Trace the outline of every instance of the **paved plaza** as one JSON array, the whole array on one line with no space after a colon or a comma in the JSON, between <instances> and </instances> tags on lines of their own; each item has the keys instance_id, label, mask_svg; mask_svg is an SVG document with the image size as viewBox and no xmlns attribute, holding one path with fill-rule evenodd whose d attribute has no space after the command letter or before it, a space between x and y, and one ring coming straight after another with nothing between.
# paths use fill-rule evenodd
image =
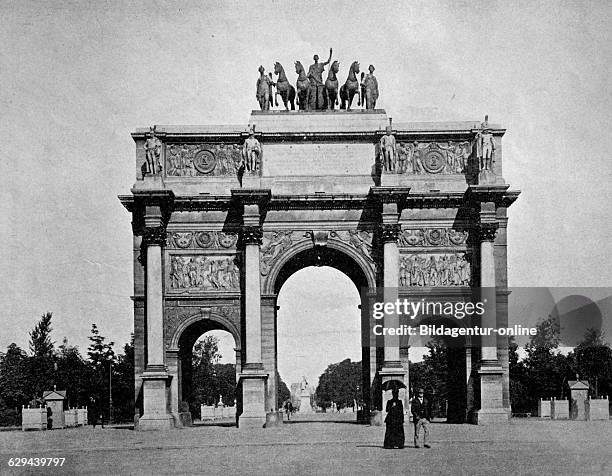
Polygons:
<instances>
[{"instance_id":1,"label":"paved plaza","mask_svg":"<svg viewBox=\"0 0 612 476\"><path fill-rule=\"evenodd\" d=\"M411 438L407 438L408 447L402 450L386 450L382 448L384 428L359 425L345 420L350 415L339 415L327 421L302 421L297 419L277 429L243 430L225 426L200 426L163 432L137 432L123 428L85 428L35 432L0 432L0 474L296 474L488 474L612 474L612 422L547 421L514 419L509 425L493 427L433 423L431 430L432 449L413 448ZM8 460L12 457L45 457L66 457L62 468L8 468ZM407 425L405 434L410 435L410 429Z\"/></svg>"}]
</instances>

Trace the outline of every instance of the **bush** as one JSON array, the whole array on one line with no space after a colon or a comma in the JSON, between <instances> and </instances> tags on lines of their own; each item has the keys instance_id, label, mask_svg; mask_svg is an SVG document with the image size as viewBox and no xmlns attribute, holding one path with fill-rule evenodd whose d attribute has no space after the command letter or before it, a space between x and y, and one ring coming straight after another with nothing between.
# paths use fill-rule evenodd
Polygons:
<instances>
[{"instance_id":1,"label":"bush","mask_svg":"<svg viewBox=\"0 0 612 476\"><path fill-rule=\"evenodd\" d=\"M21 413L13 408L7 408L4 403L0 398L0 426L21 426Z\"/></svg>"}]
</instances>

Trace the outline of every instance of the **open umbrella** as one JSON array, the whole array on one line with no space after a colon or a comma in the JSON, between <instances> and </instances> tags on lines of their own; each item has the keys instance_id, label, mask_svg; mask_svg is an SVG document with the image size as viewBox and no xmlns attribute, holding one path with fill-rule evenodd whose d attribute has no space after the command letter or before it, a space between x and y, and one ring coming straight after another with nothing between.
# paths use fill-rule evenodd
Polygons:
<instances>
[{"instance_id":1,"label":"open umbrella","mask_svg":"<svg viewBox=\"0 0 612 476\"><path fill-rule=\"evenodd\" d=\"M391 380L383 382L382 386L382 390L385 391L396 389L399 389L406 388L406 385L402 382L398 380Z\"/></svg>"}]
</instances>

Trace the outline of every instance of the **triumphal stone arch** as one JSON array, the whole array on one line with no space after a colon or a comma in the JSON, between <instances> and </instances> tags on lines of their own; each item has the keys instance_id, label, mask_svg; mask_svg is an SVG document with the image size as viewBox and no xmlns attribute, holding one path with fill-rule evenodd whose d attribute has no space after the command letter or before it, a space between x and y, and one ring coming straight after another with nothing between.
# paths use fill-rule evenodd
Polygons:
<instances>
[{"instance_id":1,"label":"triumphal stone arch","mask_svg":"<svg viewBox=\"0 0 612 476\"><path fill-rule=\"evenodd\" d=\"M502 180L502 128L486 122L418 123L393 122L382 109L347 111L253 111L243 126L159 126L138 130L132 134L136 147L136 181L130 195L119 197L133 217L134 249L135 379L140 429L173 427L179 424L179 404L188 391L191 349L198 336L211 329L224 329L232 334L236 343L238 427L261 426L274 420L277 402L276 299L282 285L295 271L311 265L333 266L346 274L359 289L384 289L384 299L433 295L446 300L464 299L476 286L491 289L483 325L504 326L508 320L506 244L507 209L519 195ZM467 338L458 353L460 389L453 410L456 420L483 423L509 420L508 342L500 336L487 341ZM373 336L368 294L362 294L363 396L368 418L379 419L389 392L382 390L386 381L398 380L408 384L408 344L396 336ZM385 315L385 327L399 326L399 314Z\"/></svg>"}]
</instances>

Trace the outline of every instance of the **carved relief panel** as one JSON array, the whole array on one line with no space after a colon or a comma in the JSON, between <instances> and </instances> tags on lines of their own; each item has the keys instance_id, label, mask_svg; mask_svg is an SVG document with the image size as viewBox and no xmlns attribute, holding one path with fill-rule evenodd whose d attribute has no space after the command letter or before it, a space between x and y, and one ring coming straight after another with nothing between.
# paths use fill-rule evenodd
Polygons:
<instances>
[{"instance_id":1,"label":"carved relief panel","mask_svg":"<svg viewBox=\"0 0 612 476\"><path fill-rule=\"evenodd\" d=\"M395 162L392 167L385 168L384 173L416 175L439 174L464 174L468 172L468 162L472 152L472 141L450 141L448 142L399 142L396 147Z\"/></svg>"},{"instance_id":2,"label":"carved relief panel","mask_svg":"<svg viewBox=\"0 0 612 476\"><path fill-rule=\"evenodd\" d=\"M238 292L240 288L240 278L239 269L235 262L235 256L229 256L193 254L169 254L169 273L167 285L168 291L174 293L226 292Z\"/></svg>"},{"instance_id":3,"label":"carved relief panel","mask_svg":"<svg viewBox=\"0 0 612 476\"><path fill-rule=\"evenodd\" d=\"M429 253L425 254L410 254L402 255L400 262L400 286L404 287L411 286L469 286L471 282L472 271L470 261L466 253Z\"/></svg>"},{"instance_id":4,"label":"carved relief panel","mask_svg":"<svg viewBox=\"0 0 612 476\"><path fill-rule=\"evenodd\" d=\"M166 145L166 176L184 177L213 176L236 176L243 164L242 153L242 146L237 144L217 144L209 143L199 144L176 143ZM248 171L244 173L259 173L256 171Z\"/></svg>"},{"instance_id":5,"label":"carved relief panel","mask_svg":"<svg viewBox=\"0 0 612 476\"><path fill-rule=\"evenodd\" d=\"M229 233L218 231L168 231L167 236L167 248L172 249L235 249L238 238L237 233Z\"/></svg>"},{"instance_id":6,"label":"carved relief panel","mask_svg":"<svg viewBox=\"0 0 612 476\"><path fill-rule=\"evenodd\" d=\"M348 244L352 247L369 262L374 265L372 241L373 243L373 233L369 231L357 230L351 230L347 231L332 231L330 234L331 238L335 238Z\"/></svg>"},{"instance_id":7,"label":"carved relief panel","mask_svg":"<svg viewBox=\"0 0 612 476\"><path fill-rule=\"evenodd\" d=\"M463 247L467 244L468 235L468 231L460 231L450 228L432 228L425 227L421 228L411 228L403 229L398 239L398 244L401 248L424 247Z\"/></svg>"}]
</instances>

